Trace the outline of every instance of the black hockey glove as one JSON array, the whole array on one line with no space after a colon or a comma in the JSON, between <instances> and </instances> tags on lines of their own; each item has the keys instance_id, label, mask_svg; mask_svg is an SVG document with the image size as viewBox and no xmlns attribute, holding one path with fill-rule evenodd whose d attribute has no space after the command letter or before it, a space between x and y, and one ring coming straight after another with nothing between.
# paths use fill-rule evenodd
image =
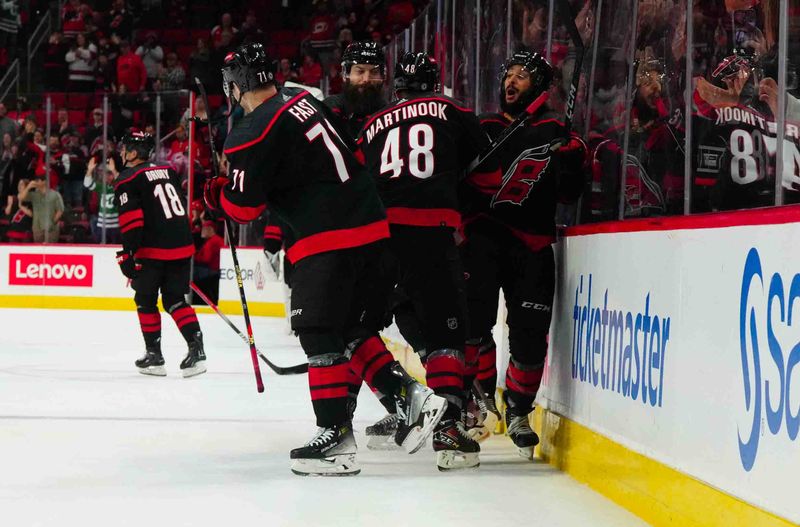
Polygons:
<instances>
[{"instance_id":1,"label":"black hockey glove","mask_svg":"<svg viewBox=\"0 0 800 527\"><path fill-rule=\"evenodd\" d=\"M562 172L566 172L571 174L580 173L586 161L587 150L585 144L581 140L576 137L572 137L570 141L556 149L555 152L559 160Z\"/></svg>"},{"instance_id":2,"label":"black hockey glove","mask_svg":"<svg viewBox=\"0 0 800 527\"><path fill-rule=\"evenodd\" d=\"M117 262L124 276L132 280L134 279L142 267L140 263L136 261L133 252L124 250L121 250L116 253Z\"/></svg>"}]
</instances>

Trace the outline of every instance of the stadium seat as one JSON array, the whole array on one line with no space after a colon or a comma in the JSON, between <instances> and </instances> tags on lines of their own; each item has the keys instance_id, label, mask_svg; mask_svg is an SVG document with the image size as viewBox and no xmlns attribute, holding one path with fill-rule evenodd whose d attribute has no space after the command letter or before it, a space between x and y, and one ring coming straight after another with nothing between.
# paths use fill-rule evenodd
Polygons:
<instances>
[{"instance_id":1,"label":"stadium seat","mask_svg":"<svg viewBox=\"0 0 800 527\"><path fill-rule=\"evenodd\" d=\"M47 92L42 99L42 107L44 108L48 97L51 99L52 108L57 109L66 106L67 94L63 92Z\"/></svg>"},{"instance_id":2,"label":"stadium seat","mask_svg":"<svg viewBox=\"0 0 800 527\"><path fill-rule=\"evenodd\" d=\"M94 98L93 94L81 93L70 93L68 99L67 107L71 110L79 110L83 112L87 112L91 107Z\"/></svg>"},{"instance_id":3,"label":"stadium seat","mask_svg":"<svg viewBox=\"0 0 800 527\"><path fill-rule=\"evenodd\" d=\"M77 127L85 125L86 121L86 110L69 110L68 115L69 123Z\"/></svg>"}]
</instances>

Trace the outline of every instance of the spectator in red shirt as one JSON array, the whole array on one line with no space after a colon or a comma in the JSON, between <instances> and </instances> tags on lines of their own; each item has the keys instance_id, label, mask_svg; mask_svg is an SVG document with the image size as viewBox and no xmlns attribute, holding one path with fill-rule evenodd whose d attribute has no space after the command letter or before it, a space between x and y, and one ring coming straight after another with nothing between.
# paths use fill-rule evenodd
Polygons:
<instances>
[{"instance_id":1,"label":"spectator in red shirt","mask_svg":"<svg viewBox=\"0 0 800 527\"><path fill-rule=\"evenodd\" d=\"M320 64L313 55L307 53L304 55L303 64L300 69L298 80L301 83L308 86L319 87L323 74L322 68Z\"/></svg>"},{"instance_id":2,"label":"spectator in red shirt","mask_svg":"<svg viewBox=\"0 0 800 527\"><path fill-rule=\"evenodd\" d=\"M124 85L128 93L136 93L145 89L147 77L147 72L141 57L134 53L131 48L130 44L126 39L120 42L120 55L117 61L117 85Z\"/></svg>"},{"instance_id":3,"label":"spectator in red shirt","mask_svg":"<svg viewBox=\"0 0 800 527\"><path fill-rule=\"evenodd\" d=\"M195 255L195 277L199 280L207 277L216 275L220 270L220 252L225 243L223 238L217 234L214 222L207 220L202 222L201 237L201 245Z\"/></svg>"},{"instance_id":4,"label":"spectator in red shirt","mask_svg":"<svg viewBox=\"0 0 800 527\"><path fill-rule=\"evenodd\" d=\"M62 20L62 28L66 37L75 37L77 34L82 33L86 30L86 16L92 12L86 4L82 4L80 0L70 0L64 6L61 14Z\"/></svg>"},{"instance_id":5,"label":"spectator in red shirt","mask_svg":"<svg viewBox=\"0 0 800 527\"><path fill-rule=\"evenodd\" d=\"M415 17L415 9L413 3L409 0L401 0L390 3L387 11L386 20L387 26L395 32L408 28Z\"/></svg>"},{"instance_id":6,"label":"spectator in red shirt","mask_svg":"<svg viewBox=\"0 0 800 527\"><path fill-rule=\"evenodd\" d=\"M227 33L231 36L229 42L233 42L235 37L239 30L233 26L230 13L224 13L221 17L220 24L214 27L211 32L211 36L214 47L219 47L224 45L222 36Z\"/></svg>"},{"instance_id":7,"label":"spectator in red shirt","mask_svg":"<svg viewBox=\"0 0 800 527\"><path fill-rule=\"evenodd\" d=\"M310 22L310 34L309 39L313 45L328 42L334 40L334 32L336 28L336 18L329 12L326 0L318 0L316 3L316 12Z\"/></svg>"},{"instance_id":8,"label":"spectator in red shirt","mask_svg":"<svg viewBox=\"0 0 800 527\"><path fill-rule=\"evenodd\" d=\"M65 56L70 47L64 40L61 33L57 31L50 35L47 46L45 50L44 66L45 76L45 88L48 90L61 90L66 83L67 79L67 65Z\"/></svg>"}]
</instances>

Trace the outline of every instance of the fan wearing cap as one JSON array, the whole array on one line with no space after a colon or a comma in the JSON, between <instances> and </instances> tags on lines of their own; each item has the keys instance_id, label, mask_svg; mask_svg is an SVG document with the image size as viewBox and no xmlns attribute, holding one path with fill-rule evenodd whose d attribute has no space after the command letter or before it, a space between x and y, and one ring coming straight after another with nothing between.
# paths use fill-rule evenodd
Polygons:
<instances>
[{"instance_id":1,"label":"fan wearing cap","mask_svg":"<svg viewBox=\"0 0 800 527\"><path fill-rule=\"evenodd\" d=\"M499 81L500 113L481 115L481 125L490 137L497 138L531 103L537 103L526 126L508 138L496 155L502 170L502 177L474 175L464 184L465 208L464 233L466 240L460 249L467 275L467 293L470 322L467 349L478 350L478 379L489 403L488 413L500 417L494 405L497 377L495 344L492 338L492 329L497 319L499 291L502 287L506 302L511 359L506 376L505 397L508 408L506 418L509 435L523 456L531 458L538 438L527 422L542 378L555 285L554 255L551 245L556 240L555 214L558 202L574 202L581 193L585 177L586 146L575 134L565 139L565 126L547 104L547 94L551 87L554 72L546 59L537 53L524 51L513 54L504 64ZM484 438L490 433L488 425L471 431L473 437ZM553 152L552 144L563 144Z\"/></svg>"},{"instance_id":2,"label":"fan wearing cap","mask_svg":"<svg viewBox=\"0 0 800 527\"><path fill-rule=\"evenodd\" d=\"M348 45L342 57L342 74L344 81L343 93L327 97L323 103L329 106L335 115L341 119L350 135L354 138L358 135L364 122L370 115L384 107L386 103L383 93L385 74L385 57L383 49L379 44L369 41L357 41Z\"/></svg>"},{"instance_id":3,"label":"fan wearing cap","mask_svg":"<svg viewBox=\"0 0 800 527\"><path fill-rule=\"evenodd\" d=\"M122 139L122 154L124 166L115 183L114 203L119 213L119 223L123 249L117 253L117 261L123 274L130 279L145 345L145 355L134 363L140 372L147 375L166 376L161 346L161 320L157 304L159 293L165 310L170 314L188 345L188 353L179 366L184 377L196 376L206 371L202 334L194 309L185 302L185 295L189 292L190 274L190 259L195 252L183 195L179 194L180 181L176 173L168 166L161 166L149 161L156 143L151 135L143 132L130 132Z\"/></svg>"},{"instance_id":4,"label":"fan wearing cap","mask_svg":"<svg viewBox=\"0 0 800 527\"><path fill-rule=\"evenodd\" d=\"M243 224L254 220L268 207L295 240L285 254L293 266L291 302L291 323L308 358L311 399L319 431L305 446L291 450L292 471L300 475L351 475L359 473L348 401L348 385L365 380L369 385L393 397L412 430L403 443L410 453L419 450L438 421L447 402L411 378L393 358L378 335L384 314L368 307L386 302L375 285L379 276L382 247L389 231L384 210L373 183L343 139L347 134L333 121L329 120L326 107L304 90L293 88L276 89L275 66L260 44L246 44L227 56L222 70L225 94L246 113L226 138L224 152L228 165L228 176L212 179L205 186L206 205Z\"/></svg>"},{"instance_id":5,"label":"fan wearing cap","mask_svg":"<svg viewBox=\"0 0 800 527\"><path fill-rule=\"evenodd\" d=\"M472 358L465 357L466 317L463 275L454 236L460 222L458 187L470 162L490 144L474 113L456 101L439 93L439 65L424 53L404 53L396 65L393 87L399 99L374 114L366 121L357 141L369 172L375 179L391 228L390 251L391 263L397 270L386 286L390 292L395 284L410 297L421 331L425 352L421 358L425 366L428 386L449 401L448 411L434 433L433 445L437 453L437 466L443 470L478 466L479 445L468 437L461 422L461 411L465 404L464 364ZM396 434L403 435L402 425Z\"/></svg>"}]
</instances>

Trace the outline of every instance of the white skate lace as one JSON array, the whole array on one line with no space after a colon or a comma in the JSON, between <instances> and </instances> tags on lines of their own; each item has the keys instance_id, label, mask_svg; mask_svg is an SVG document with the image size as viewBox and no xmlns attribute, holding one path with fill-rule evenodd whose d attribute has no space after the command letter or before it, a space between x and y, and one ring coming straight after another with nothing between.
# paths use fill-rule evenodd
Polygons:
<instances>
[{"instance_id":1,"label":"white skate lace","mask_svg":"<svg viewBox=\"0 0 800 527\"><path fill-rule=\"evenodd\" d=\"M508 426L508 435L517 434L532 434L533 430L531 429L527 415L523 416L518 416L512 417L510 424Z\"/></svg>"},{"instance_id":2,"label":"white skate lace","mask_svg":"<svg viewBox=\"0 0 800 527\"><path fill-rule=\"evenodd\" d=\"M335 435L335 430L330 428L319 428L317 431L317 435L308 442L305 446L319 446L324 444L330 441Z\"/></svg>"}]
</instances>

